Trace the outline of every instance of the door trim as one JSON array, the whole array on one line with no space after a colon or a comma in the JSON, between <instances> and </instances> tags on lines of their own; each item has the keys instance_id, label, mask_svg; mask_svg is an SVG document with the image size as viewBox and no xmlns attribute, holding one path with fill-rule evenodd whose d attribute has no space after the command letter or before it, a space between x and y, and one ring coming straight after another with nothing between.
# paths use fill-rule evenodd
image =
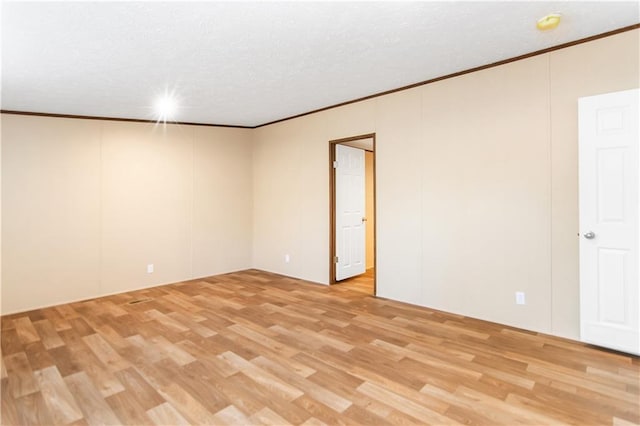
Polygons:
<instances>
[{"instance_id":1,"label":"door trim","mask_svg":"<svg viewBox=\"0 0 640 426\"><path fill-rule=\"evenodd\" d=\"M330 218L329 223L329 242L330 246L329 255L329 284L336 284L336 266L334 260L336 253L335 222L336 224L335 199L335 175L333 165L335 158L335 145L340 144L344 144L352 141L364 139L372 139L373 143L373 182L374 212L374 221L375 223L373 231L374 239L374 269L376 272L374 278L374 297L377 291L377 222L376 172L376 155L375 151L376 141L376 134L374 133L360 135L337 139L329 141L329 214Z\"/></svg>"}]
</instances>

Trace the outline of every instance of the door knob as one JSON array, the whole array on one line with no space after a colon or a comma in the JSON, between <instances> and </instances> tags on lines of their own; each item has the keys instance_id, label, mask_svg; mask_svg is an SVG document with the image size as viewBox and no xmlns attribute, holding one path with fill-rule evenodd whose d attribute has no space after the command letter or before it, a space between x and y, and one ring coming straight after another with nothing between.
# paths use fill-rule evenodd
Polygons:
<instances>
[{"instance_id":1,"label":"door knob","mask_svg":"<svg viewBox=\"0 0 640 426\"><path fill-rule=\"evenodd\" d=\"M584 238L589 239L594 239L596 235L595 234L593 231L590 231L584 234L583 233Z\"/></svg>"},{"instance_id":2,"label":"door knob","mask_svg":"<svg viewBox=\"0 0 640 426\"><path fill-rule=\"evenodd\" d=\"M366 222L367 220L367 218L366 217L362 217L362 223Z\"/></svg>"}]
</instances>

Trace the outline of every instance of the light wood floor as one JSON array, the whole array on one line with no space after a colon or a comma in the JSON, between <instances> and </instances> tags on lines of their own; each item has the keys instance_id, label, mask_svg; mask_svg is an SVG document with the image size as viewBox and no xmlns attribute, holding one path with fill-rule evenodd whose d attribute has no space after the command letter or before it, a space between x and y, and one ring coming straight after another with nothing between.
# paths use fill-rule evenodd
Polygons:
<instances>
[{"instance_id":1,"label":"light wood floor","mask_svg":"<svg viewBox=\"0 0 640 426\"><path fill-rule=\"evenodd\" d=\"M457 424L610 424L623 425L639 423L639 359L561 339L373 297L341 286L321 286L258 271L246 271L2 317L2 361L1 372L2 424L227 424L236 425L259 424Z\"/></svg>"},{"instance_id":2,"label":"light wood floor","mask_svg":"<svg viewBox=\"0 0 640 426\"><path fill-rule=\"evenodd\" d=\"M374 268L370 268L363 274L338 282L333 286L338 286L343 289L347 289L363 293L370 295L374 295L374 290L375 272Z\"/></svg>"}]
</instances>

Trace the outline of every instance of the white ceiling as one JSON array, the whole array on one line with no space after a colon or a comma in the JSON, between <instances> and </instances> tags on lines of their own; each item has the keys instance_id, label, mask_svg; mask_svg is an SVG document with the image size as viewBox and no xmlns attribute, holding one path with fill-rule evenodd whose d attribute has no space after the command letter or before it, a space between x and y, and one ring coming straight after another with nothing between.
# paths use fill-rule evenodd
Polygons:
<instances>
[{"instance_id":1,"label":"white ceiling","mask_svg":"<svg viewBox=\"0 0 640 426\"><path fill-rule=\"evenodd\" d=\"M155 99L166 91L175 93L180 106L174 121L253 126L486 64L638 23L639 2L201 2L2 2L2 109L52 113L147 119L155 119L151 107ZM548 33L535 30L535 21L547 13L558 11L564 15L560 27Z\"/></svg>"}]
</instances>

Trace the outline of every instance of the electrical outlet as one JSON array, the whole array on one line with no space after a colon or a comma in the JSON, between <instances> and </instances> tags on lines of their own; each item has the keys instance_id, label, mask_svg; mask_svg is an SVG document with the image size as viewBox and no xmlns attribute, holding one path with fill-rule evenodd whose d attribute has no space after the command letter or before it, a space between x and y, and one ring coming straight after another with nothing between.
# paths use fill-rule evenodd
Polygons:
<instances>
[{"instance_id":1,"label":"electrical outlet","mask_svg":"<svg viewBox=\"0 0 640 426\"><path fill-rule=\"evenodd\" d=\"M289 254L285 254L284 257L284 259L285 263L289 263L290 261L290 256Z\"/></svg>"},{"instance_id":2,"label":"electrical outlet","mask_svg":"<svg viewBox=\"0 0 640 426\"><path fill-rule=\"evenodd\" d=\"M524 305L525 303L525 293L523 292L516 292L515 294L516 300L516 304L520 305Z\"/></svg>"},{"instance_id":3,"label":"electrical outlet","mask_svg":"<svg viewBox=\"0 0 640 426\"><path fill-rule=\"evenodd\" d=\"M150 274L154 272L154 264L148 264L147 267L147 273Z\"/></svg>"}]
</instances>

